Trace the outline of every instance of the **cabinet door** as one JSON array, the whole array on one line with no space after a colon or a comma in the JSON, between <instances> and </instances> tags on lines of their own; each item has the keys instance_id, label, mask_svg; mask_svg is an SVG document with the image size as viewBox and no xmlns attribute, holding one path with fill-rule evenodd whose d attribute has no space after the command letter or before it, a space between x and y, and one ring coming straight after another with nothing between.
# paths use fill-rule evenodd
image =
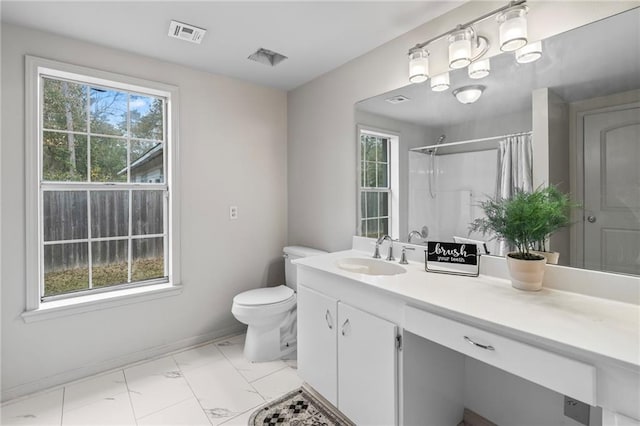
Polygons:
<instances>
[{"instance_id":1,"label":"cabinet door","mask_svg":"<svg viewBox=\"0 0 640 426\"><path fill-rule=\"evenodd\" d=\"M396 342L397 330L394 324L339 302L338 313L338 408L357 425L397 425L397 355Z\"/></svg>"},{"instance_id":2,"label":"cabinet door","mask_svg":"<svg viewBox=\"0 0 640 426\"><path fill-rule=\"evenodd\" d=\"M337 337L336 333L337 321L337 300L300 285L298 285L297 301L298 343L298 373L301 378L310 385L333 405L337 406Z\"/></svg>"}]
</instances>

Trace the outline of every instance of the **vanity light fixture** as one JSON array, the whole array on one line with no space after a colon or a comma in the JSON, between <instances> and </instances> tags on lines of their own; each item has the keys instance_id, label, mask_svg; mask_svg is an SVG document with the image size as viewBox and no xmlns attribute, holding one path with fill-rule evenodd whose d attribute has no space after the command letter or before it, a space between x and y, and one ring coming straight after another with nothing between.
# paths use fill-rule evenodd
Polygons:
<instances>
[{"instance_id":1,"label":"vanity light fixture","mask_svg":"<svg viewBox=\"0 0 640 426\"><path fill-rule=\"evenodd\" d=\"M542 44L541 40L536 42L530 43L519 49L515 53L516 61L519 63L528 63L536 61L542 57Z\"/></svg>"},{"instance_id":2,"label":"vanity light fixture","mask_svg":"<svg viewBox=\"0 0 640 426\"><path fill-rule=\"evenodd\" d=\"M527 13L528 9L524 4L527 0L512 0L506 5L492 11L424 42L417 44L409 50L409 79L411 83L421 83L429 79L429 66L427 46L443 39L448 39L448 60L450 69L459 69L469 66L469 76L476 79L486 77L490 70L489 60L481 60L482 56L486 54L490 47L490 43L488 38L477 33L472 25L490 18L496 18L499 24L500 49L504 51L514 51L527 45ZM432 88L441 86L438 84L432 84ZM522 56L525 61L532 57Z\"/></svg>"},{"instance_id":3,"label":"vanity light fixture","mask_svg":"<svg viewBox=\"0 0 640 426\"><path fill-rule=\"evenodd\" d=\"M519 5L508 8L497 16L497 19L500 24L499 31L500 49L503 51L514 51L526 45L527 43L527 21L526 17L528 9L525 5Z\"/></svg>"},{"instance_id":4,"label":"vanity light fixture","mask_svg":"<svg viewBox=\"0 0 640 426\"><path fill-rule=\"evenodd\" d=\"M490 59L486 58L486 59L479 60L471 63L468 68L468 76L473 79L480 79L485 77L489 75L490 71Z\"/></svg>"},{"instance_id":5,"label":"vanity light fixture","mask_svg":"<svg viewBox=\"0 0 640 426\"><path fill-rule=\"evenodd\" d=\"M458 88L453 91L453 95L455 96L458 101L464 104L470 104L475 102L479 99L483 92L486 86L478 85L471 85Z\"/></svg>"},{"instance_id":6,"label":"vanity light fixture","mask_svg":"<svg viewBox=\"0 0 640 426\"><path fill-rule=\"evenodd\" d=\"M437 75L431 78L430 86L433 91L438 92L447 90L450 86L449 72L445 72Z\"/></svg>"},{"instance_id":7,"label":"vanity light fixture","mask_svg":"<svg viewBox=\"0 0 640 426\"><path fill-rule=\"evenodd\" d=\"M429 52L425 49L421 47L415 47L409 53L409 79L411 83L421 83L425 81L429 78L429 62L428 60Z\"/></svg>"}]
</instances>

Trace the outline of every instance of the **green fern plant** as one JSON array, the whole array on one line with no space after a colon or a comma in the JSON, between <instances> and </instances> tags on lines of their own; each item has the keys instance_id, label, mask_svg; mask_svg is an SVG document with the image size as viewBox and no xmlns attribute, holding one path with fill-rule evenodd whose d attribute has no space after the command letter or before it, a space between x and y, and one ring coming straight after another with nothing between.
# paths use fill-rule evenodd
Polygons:
<instances>
[{"instance_id":1,"label":"green fern plant","mask_svg":"<svg viewBox=\"0 0 640 426\"><path fill-rule=\"evenodd\" d=\"M498 198L490 199L480 203L486 217L475 219L469 226L470 232L477 231L485 235L490 232L494 233L494 238L500 238L515 246L516 252L512 257L527 260L540 259L539 255L530 252L533 247L542 243L555 231L569 224L569 211L572 205L569 200L568 196L562 193L554 186L540 187L529 193L518 189L511 198Z\"/></svg>"}]
</instances>

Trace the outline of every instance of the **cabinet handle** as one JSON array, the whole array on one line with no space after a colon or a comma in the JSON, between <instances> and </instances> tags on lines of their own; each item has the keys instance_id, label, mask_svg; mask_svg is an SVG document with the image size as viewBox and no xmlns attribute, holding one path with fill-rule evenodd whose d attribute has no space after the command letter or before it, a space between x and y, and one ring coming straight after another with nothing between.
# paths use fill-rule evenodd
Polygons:
<instances>
[{"instance_id":1,"label":"cabinet handle","mask_svg":"<svg viewBox=\"0 0 640 426\"><path fill-rule=\"evenodd\" d=\"M465 341L474 346L478 347L482 349L491 351L495 351L495 348L492 346L488 345L484 345L474 342L473 340L466 336L464 336Z\"/></svg>"},{"instance_id":2,"label":"cabinet handle","mask_svg":"<svg viewBox=\"0 0 640 426\"><path fill-rule=\"evenodd\" d=\"M341 333L344 337L346 334L345 330L349 323L349 319L347 319L343 324L342 326Z\"/></svg>"},{"instance_id":3,"label":"cabinet handle","mask_svg":"<svg viewBox=\"0 0 640 426\"><path fill-rule=\"evenodd\" d=\"M325 319L326 321L329 329L331 330L333 328L331 315L329 310L328 309L326 310Z\"/></svg>"}]
</instances>

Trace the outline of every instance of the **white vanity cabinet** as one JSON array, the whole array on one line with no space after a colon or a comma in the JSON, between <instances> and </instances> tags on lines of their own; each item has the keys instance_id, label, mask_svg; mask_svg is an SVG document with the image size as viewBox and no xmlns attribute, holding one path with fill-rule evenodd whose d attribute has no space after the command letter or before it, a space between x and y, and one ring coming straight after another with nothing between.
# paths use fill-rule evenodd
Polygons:
<instances>
[{"instance_id":1,"label":"white vanity cabinet","mask_svg":"<svg viewBox=\"0 0 640 426\"><path fill-rule=\"evenodd\" d=\"M298 285L298 372L300 377L357 424L368 425L397 425L397 351L396 344L397 328L395 324L370 314L317 291Z\"/></svg>"}]
</instances>

